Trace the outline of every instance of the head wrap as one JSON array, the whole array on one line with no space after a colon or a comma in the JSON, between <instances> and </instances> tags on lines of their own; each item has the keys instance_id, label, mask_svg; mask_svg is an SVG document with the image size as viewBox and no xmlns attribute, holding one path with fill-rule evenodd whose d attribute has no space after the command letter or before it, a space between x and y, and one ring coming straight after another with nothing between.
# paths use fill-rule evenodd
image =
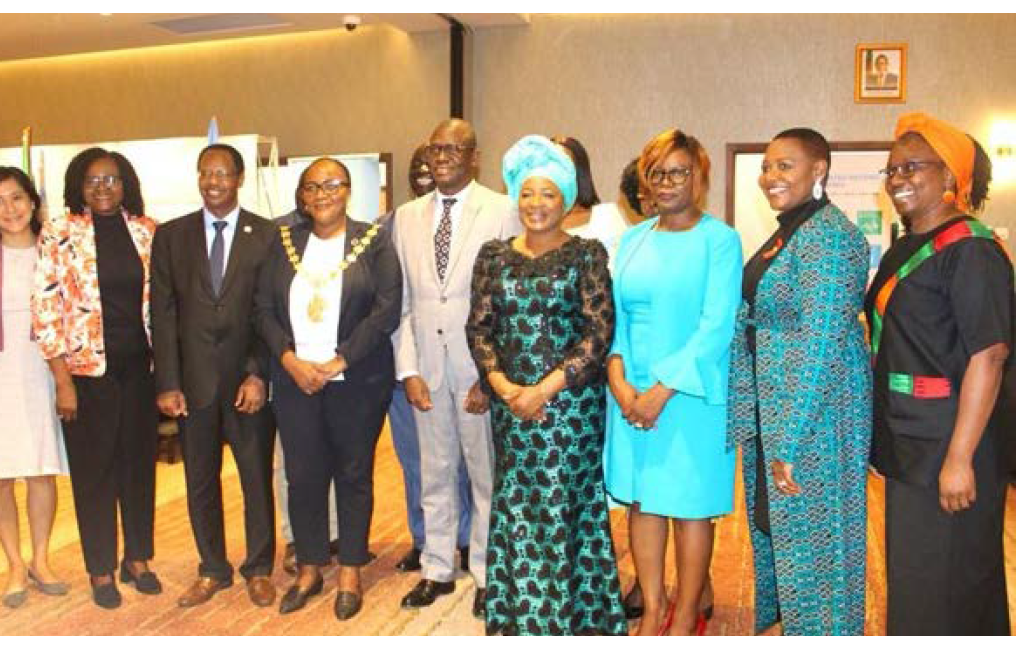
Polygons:
<instances>
[{"instance_id":1,"label":"head wrap","mask_svg":"<svg viewBox=\"0 0 1028 654\"><path fill-rule=\"evenodd\" d=\"M956 179L956 205L958 209L965 212L969 209L975 154L975 148L972 140L968 135L949 124L922 112L914 112L900 116L895 129L895 138L899 138L904 134L912 132L921 135L938 155Z\"/></svg>"},{"instance_id":2,"label":"head wrap","mask_svg":"<svg viewBox=\"0 0 1028 654\"><path fill-rule=\"evenodd\" d=\"M554 183L561 192L565 214L573 207L577 198L576 168L573 162L561 148L545 137L537 135L528 135L516 142L505 154L502 161L503 178L512 200L517 203L523 185L526 180L533 177L543 177Z\"/></svg>"}]
</instances>

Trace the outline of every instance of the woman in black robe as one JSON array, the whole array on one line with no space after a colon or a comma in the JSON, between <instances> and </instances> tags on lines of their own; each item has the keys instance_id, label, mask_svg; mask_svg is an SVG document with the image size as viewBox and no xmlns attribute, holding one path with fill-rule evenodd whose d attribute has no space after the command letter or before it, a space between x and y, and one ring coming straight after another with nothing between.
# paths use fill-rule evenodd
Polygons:
<instances>
[{"instance_id":1,"label":"woman in black robe","mask_svg":"<svg viewBox=\"0 0 1028 654\"><path fill-rule=\"evenodd\" d=\"M886 524L888 603L887 632L891 635L984 635L1010 633L1003 551L1005 445L1003 379L1014 353L1014 283L1011 263L990 229L968 214L982 209L992 172L988 157L972 138L947 124L920 113L901 116L885 173L886 188L908 232L884 256L865 305L874 356L874 417L873 466L886 477Z\"/></svg>"}]
</instances>

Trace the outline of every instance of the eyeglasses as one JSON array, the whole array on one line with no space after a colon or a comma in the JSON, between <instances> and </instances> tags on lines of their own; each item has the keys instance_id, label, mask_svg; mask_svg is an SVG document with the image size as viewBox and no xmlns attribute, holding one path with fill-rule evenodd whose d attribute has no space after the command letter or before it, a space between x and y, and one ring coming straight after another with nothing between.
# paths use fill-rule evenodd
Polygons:
<instances>
[{"instance_id":1,"label":"eyeglasses","mask_svg":"<svg viewBox=\"0 0 1028 654\"><path fill-rule=\"evenodd\" d=\"M218 169L220 170L213 170L199 171L198 176L200 180L207 180L212 179L219 182L224 181L228 179L237 177L238 173Z\"/></svg>"},{"instance_id":2,"label":"eyeglasses","mask_svg":"<svg viewBox=\"0 0 1028 654\"><path fill-rule=\"evenodd\" d=\"M945 166L944 162L931 160L924 161L920 160L911 160L902 163L886 167L880 170L879 173L889 179L892 179L898 175L903 178L909 177L918 171L933 165L938 166Z\"/></svg>"},{"instance_id":3,"label":"eyeglasses","mask_svg":"<svg viewBox=\"0 0 1028 654\"><path fill-rule=\"evenodd\" d=\"M330 179L321 183L313 182L308 182L301 185L302 192L311 195L315 195L319 190L323 191L326 195L334 195L340 192L340 189L344 187L348 188L351 186L350 182L337 179Z\"/></svg>"},{"instance_id":4,"label":"eyeglasses","mask_svg":"<svg viewBox=\"0 0 1028 654\"><path fill-rule=\"evenodd\" d=\"M692 176L692 168L676 168L667 170L658 168L651 170L648 176L649 183L653 186L658 186L663 183L665 179L669 179L673 186L682 185Z\"/></svg>"},{"instance_id":5,"label":"eyeglasses","mask_svg":"<svg viewBox=\"0 0 1028 654\"><path fill-rule=\"evenodd\" d=\"M123 179L119 176L113 175L103 175L99 176L86 177L83 183L84 187L91 188L105 187L110 188L120 185Z\"/></svg>"},{"instance_id":6,"label":"eyeglasses","mask_svg":"<svg viewBox=\"0 0 1028 654\"><path fill-rule=\"evenodd\" d=\"M437 157L444 154L446 158L451 159L455 158L464 153L474 150L474 146L462 144L431 144L426 147L427 154L432 157Z\"/></svg>"}]
</instances>

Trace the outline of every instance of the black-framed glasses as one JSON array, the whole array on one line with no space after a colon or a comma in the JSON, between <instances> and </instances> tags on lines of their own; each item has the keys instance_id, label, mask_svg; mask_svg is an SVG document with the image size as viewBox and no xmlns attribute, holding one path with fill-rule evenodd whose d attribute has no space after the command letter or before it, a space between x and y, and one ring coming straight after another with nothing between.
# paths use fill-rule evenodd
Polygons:
<instances>
[{"instance_id":1,"label":"black-framed glasses","mask_svg":"<svg viewBox=\"0 0 1028 654\"><path fill-rule=\"evenodd\" d=\"M683 168L675 168L666 170L659 168L651 170L648 176L648 180L652 186L658 186L663 183L665 179L670 180L671 184L675 186L684 184L692 175L692 169L688 167Z\"/></svg>"},{"instance_id":2,"label":"black-framed glasses","mask_svg":"<svg viewBox=\"0 0 1028 654\"><path fill-rule=\"evenodd\" d=\"M83 184L84 186L90 188L96 188L101 187L112 188L121 184L123 179L119 176L113 175L101 175L97 176L85 177Z\"/></svg>"},{"instance_id":3,"label":"black-framed glasses","mask_svg":"<svg viewBox=\"0 0 1028 654\"><path fill-rule=\"evenodd\" d=\"M351 186L350 182L338 179L329 179L321 183L313 182L307 182L301 185L302 192L312 195L316 194L319 189L327 195L335 195L344 187L348 188Z\"/></svg>"},{"instance_id":4,"label":"black-framed glasses","mask_svg":"<svg viewBox=\"0 0 1028 654\"><path fill-rule=\"evenodd\" d=\"M443 154L447 159L452 159L467 152L473 151L475 146L463 144L429 144L426 148L427 154L432 157L437 157Z\"/></svg>"},{"instance_id":5,"label":"black-framed glasses","mask_svg":"<svg viewBox=\"0 0 1028 654\"><path fill-rule=\"evenodd\" d=\"M879 173L888 179L892 179L898 175L903 178L909 177L918 171L933 165L938 166L945 166L944 162L933 160L910 160L902 163L889 166L880 170Z\"/></svg>"}]
</instances>

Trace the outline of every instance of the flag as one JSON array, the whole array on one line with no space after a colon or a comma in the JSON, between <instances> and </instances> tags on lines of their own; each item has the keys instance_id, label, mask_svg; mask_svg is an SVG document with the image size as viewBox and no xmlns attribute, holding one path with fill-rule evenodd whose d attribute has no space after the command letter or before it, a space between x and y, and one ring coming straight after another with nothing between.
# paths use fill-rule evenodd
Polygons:
<instances>
[{"instance_id":1,"label":"flag","mask_svg":"<svg viewBox=\"0 0 1028 654\"><path fill-rule=\"evenodd\" d=\"M47 202L45 178L45 149L41 148L39 153L38 170L38 174L32 178L40 196L40 214L45 222L49 217Z\"/></svg>"},{"instance_id":2,"label":"flag","mask_svg":"<svg viewBox=\"0 0 1028 654\"><path fill-rule=\"evenodd\" d=\"M32 178L31 159L31 127L24 127L22 134L22 170Z\"/></svg>"},{"instance_id":3,"label":"flag","mask_svg":"<svg viewBox=\"0 0 1028 654\"><path fill-rule=\"evenodd\" d=\"M209 145L217 143L219 139L219 134L218 125L217 121L216 116L212 116L209 122L207 136Z\"/></svg>"}]
</instances>

